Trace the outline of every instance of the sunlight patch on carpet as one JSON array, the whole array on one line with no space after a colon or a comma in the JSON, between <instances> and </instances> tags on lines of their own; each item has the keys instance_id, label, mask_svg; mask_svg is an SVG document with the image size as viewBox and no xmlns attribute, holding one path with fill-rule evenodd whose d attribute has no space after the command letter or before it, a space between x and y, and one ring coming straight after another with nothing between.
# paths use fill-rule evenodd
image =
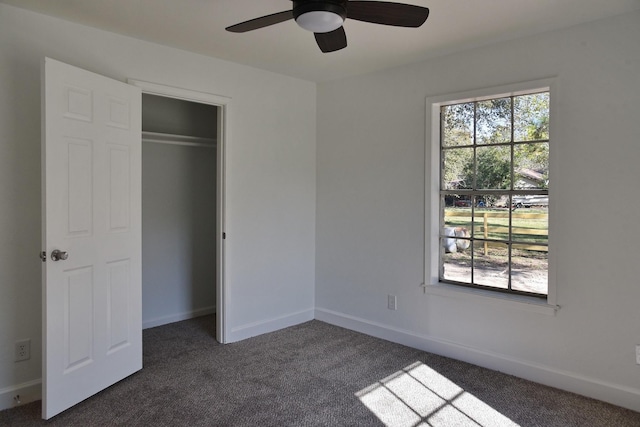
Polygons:
<instances>
[{"instance_id":1,"label":"sunlight patch on carpet","mask_svg":"<svg viewBox=\"0 0 640 427\"><path fill-rule=\"evenodd\" d=\"M417 362L372 385L356 393L360 401L388 427L464 426L503 427L520 427L516 423L463 389L456 384L421 362Z\"/></svg>"}]
</instances>

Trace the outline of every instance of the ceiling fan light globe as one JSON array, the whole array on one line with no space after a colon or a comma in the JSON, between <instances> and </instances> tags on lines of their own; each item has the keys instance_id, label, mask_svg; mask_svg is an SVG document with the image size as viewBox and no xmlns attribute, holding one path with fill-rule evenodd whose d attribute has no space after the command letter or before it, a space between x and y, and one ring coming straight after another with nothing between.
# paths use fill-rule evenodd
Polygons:
<instances>
[{"instance_id":1,"label":"ceiling fan light globe","mask_svg":"<svg viewBox=\"0 0 640 427\"><path fill-rule=\"evenodd\" d=\"M344 18L336 13L328 11L309 11L298 16L296 19L297 24L304 29L316 33L325 33L333 31L341 27L344 22Z\"/></svg>"}]
</instances>

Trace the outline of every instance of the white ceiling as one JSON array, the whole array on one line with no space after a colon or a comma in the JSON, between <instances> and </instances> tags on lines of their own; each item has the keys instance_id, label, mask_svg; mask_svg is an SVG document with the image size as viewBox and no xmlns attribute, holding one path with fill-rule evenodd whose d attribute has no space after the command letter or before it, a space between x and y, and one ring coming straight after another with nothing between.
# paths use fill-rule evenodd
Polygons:
<instances>
[{"instance_id":1,"label":"white ceiling","mask_svg":"<svg viewBox=\"0 0 640 427\"><path fill-rule=\"evenodd\" d=\"M290 21L247 33L237 34L226 32L224 27L257 17L289 9L292 5L291 0L0 0L5 3L67 20L149 41L312 81L321 82L393 67L491 43L566 27L640 9L640 0L394 0L430 8L430 17L420 29L397 28L347 20L344 25L348 40L348 47L340 51L324 54L319 51L313 36Z\"/></svg>"}]
</instances>

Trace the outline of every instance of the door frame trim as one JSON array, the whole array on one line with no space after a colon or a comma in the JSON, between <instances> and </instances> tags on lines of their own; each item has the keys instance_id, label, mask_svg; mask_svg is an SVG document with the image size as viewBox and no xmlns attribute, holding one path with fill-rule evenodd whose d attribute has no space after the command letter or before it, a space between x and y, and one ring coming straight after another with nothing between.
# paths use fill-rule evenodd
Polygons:
<instances>
[{"instance_id":1,"label":"door frame trim","mask_svg":"<svg viewBox=\"0 0 640 427\"><path fill-rule=\"evenodd\" d=\"M232 98L204 92L133 79L127 79L128 83L141 89L142 93L212 105L218 107L217 121L218 125L216 147L217 176L216 189L217 196L216 205L217 220L216 229L216 340L223 344L227 342L228 330L226 303L226 296L228 292L226 283L225 240L223 236L225 232L226 194L225 190L226 162L226 146L229 140L229 112Z\"/></svg>"}]
</instances>

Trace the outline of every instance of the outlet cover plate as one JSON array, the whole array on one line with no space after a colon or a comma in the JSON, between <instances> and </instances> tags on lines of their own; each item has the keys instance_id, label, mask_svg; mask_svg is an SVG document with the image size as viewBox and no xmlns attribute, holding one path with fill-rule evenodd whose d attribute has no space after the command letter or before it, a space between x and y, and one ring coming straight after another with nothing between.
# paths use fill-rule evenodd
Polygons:
<instances>
[{"instance_id":1,"label":"outlet cover plate","mask_svg":"<svg viewBox=\"0 0 640 427\"><path fill-rule=\"evenodd\" d=\"M640 345L636 345L636 362L639 366L640 364Z\"/></svg>"},{"instance_id":2,"label":"outlet cover plate","mask_svg":"<svg viewBox=\"0 0 640 427\"><path fill-rule=\"evenodd\" d=\"M395 295L388 295L388 309L393 310L397 310L397 299Z\"/></svg>"},{"instance_id":3,"label":"outlet cover plate","mask_svg":"<svg viewBox=\"0 0 640 427\"><path fill-rule=\"evenodd\" d=\"M30 338L25 340L17 341L15 345L15 362L21 361L28 360L30 359Z\"/></svg>"}]
</instances>

